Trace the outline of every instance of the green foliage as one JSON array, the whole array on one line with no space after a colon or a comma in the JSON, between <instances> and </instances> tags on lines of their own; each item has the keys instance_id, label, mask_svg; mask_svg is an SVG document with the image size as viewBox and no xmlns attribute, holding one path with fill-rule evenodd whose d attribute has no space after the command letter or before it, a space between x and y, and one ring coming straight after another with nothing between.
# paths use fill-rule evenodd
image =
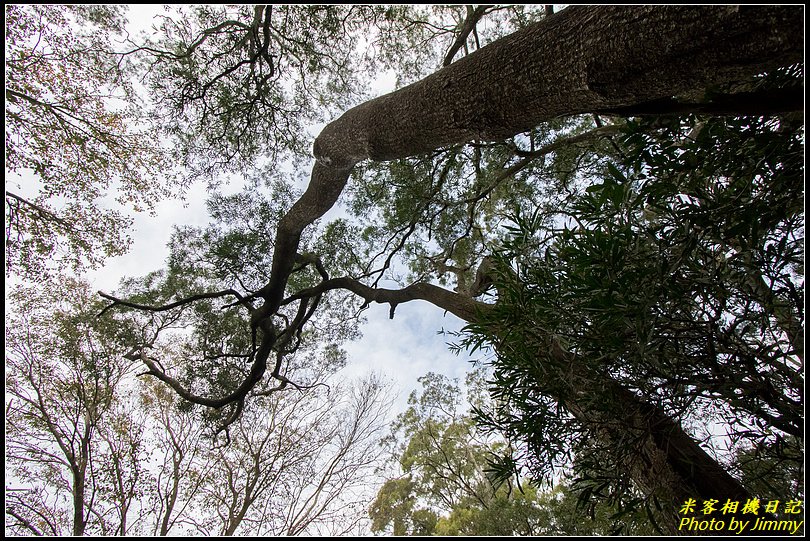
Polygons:
<instances>
[{"instance_id":1,"label":"green foliage","mask_svg":"<svg viewBox=\"0 0 810 541\"><path fill-rule=\"evenodd\" d=\"M508 498L494 489L486 476L487 458L496 444L481 440L469 416L462 412L462 392L457 383L437 374L430 373L418 379L424 388L420 394L413 392L409 399L410 407L397 417L389 443L402 469L402 476L388 481L381 489L370 511L372 530L379 532L392 528L395 535L415 535L473 533L468 528L477 523L470 519L484 513L496 498ZM494 527L499 528L499 533L514 533L512 528L520 528L518 521L505 523L501 519ZM501 507L509 507L509 503L500 502Z\"/></svg>"},{"instance_id":2,"label":"green foliage","mask_svg":"<svg viewBox=\"0 0 810 541\"><path fill-rule=\"evenodd\" d=\"M419 395L414 391L409 398L410 407L398 417L388 442L397 458L402 474L389 480L381 487L369 511L372 531L408 535L582 535L608 534L620 530L641 534L651 531L644 517L631 513L619 518L609 506L601 504L585 509L578 506L576 497L566 481L559 482L553 491L544 492L513 470L498 481L493 479L492 460L506 450L507 444L501 438L488 438L478 429L470 412L463 410L471 404L487 402L485 373L480 370L469 372L466 383L466 401L458 384L432 372L418 379L424 387Z\"/></svg>"},{"instance_id":3,"label":"green foliage","mask_svg":"<svg viewBox=\"0 0 810 541\"><path fill-rule=\"evenodd\" d=\"M575 464L586 494L609 496L630 503L636 498L620 465L622 449L601 449L565 405L568 399L585 400L588 410L610 415L623 407L597 388L578 389L575 376L553 351L559 346L575 355L577 365L597 379L608 377L655 403L688 426L707 431L709 419L722 424L739 450L755 445L765 455L787 434L803 437L802 361L803 355L803 126L789 118L688 118L681 121L629 122L624 142L625 161L608 165L599 182L572 196L558 215L516 213L497 254L498 305L480 321L468 327L467 346L495 348L491 391L497 407L477 412L481 423L527 445L515 461L528 465L536 478L553 475L555 468ZM780 460L795 461L800 455L782 455Z\"/></svg>"},{"instance_id":4,"label":"green foliage","mask_svg":"<svg viewBox=\"0 0 810 541\"><path fill-rule=\"evenodd\" d=\"M306 126L325 120L325 114L341 111L357 101L365 90L360 70L369 68L361 53L360 40L383 8L375 6L327 5L303 5L231 6L199 5L178 7L160 18L158 37L149 37L144 45L136 49L151 93L157 97L153 113L176 143L177 158L197 176L214 180L220 171L244 171L263 161L278 163L289 156L308 156L310 143Z\"/></svg>"},{"instance_id":5,"label":"green foliage","mask_svg":"<svg viewBox=\"0 0 810 541\"><path fill-rule=\"evenodd\" d=\"M428 155L382 163L364 163L357 166L347 190L349 210L363 232L361 259L364 263L363 271L369 275L410 282L438 279L440 285L455 284L458 291L464 291L474 280L477 265L491 249L499 231L517 210L530 213L537 207L554 207L574 175L602 169L603 143L597 143L592 121L589 117L576 117L551 122L505 142L494 144L478 144L442 149ZM389 269L396 268L392 261L406 264L409 272L407 279ZM583 133L591 144L580 148L576 141Z\"/></svg>"},{"instance_id":6,"label":"green foliage","mask_svg":"<svg viewBox=\"0 0 810 541\"><path fill-rule=\"evenodd\" d=\"M413 489L413 482L408 478L388 480L379 490L376 498L369 511L372 521L371 530L377 532L382 532L390 526L392 530L392 534L398 536L406 535L410 532L420 532L419 536L429 532L435 527L435 514L431 525L428 529L423 528L424 520L424 514L431 511L423 510L422 516L414 516L414 509L415 499L412 495Z\"/></svg>"},{"instance_id":7,"label":"green foliage","mask_svg":"<svg viewBox=\"0 0 810 541\"><path fill-rule=\"evenodd\" d=\"M760 495L763 501L780 503L773 515L777 520L795 520L795 515L785 512L787 503L800 501L804 509L803 497L805 493L804 486L805 470L804 461L805 447L803 439L792 436L777 435L766 440L761 440L750 447L738 449L734 457L735 464L739 469L743 482L754 492ZM797 531L798 535L802 535L806 529L802 524Z\"/></svg>"},{"instance_id":8,"label":"green foliage","mask_svg":"<svg viewBox=\"0 0 810 541\"><path fill-rule=\"evenodd\" d=\"M153 375L196 394L218 398L243 388L239 398L199 416L220 427L225 416L240 435L218 455L222 483L208 487L206 503L229 522L222 533L234 533L236 501L249 507L257 479L284 470L296 477L260 486L307 494L318 467L291 454L280 469L258 467L279 459L275 444L298 442L316 450L354 438L351 414L330 408L331 393L324 384L347 362L339 343L356 335L360 300L346 292L311 293L331 276L401 280L398 267L405 262L413 280L455 284L458 294L477 296L478 263L496 247L494 278L498 304L470 328L470 346L496 348L489 400L480 374L473 386L473 414L462 411L459 387L432 374L422 379L425 389L398 420L392 441L402 475L385 484L371 510L375 530L401 534L508 535L605 533L619 527L643 533L622 444L610 449L582 425L582 409L608 420L621 406L602 383L615 382L688 425L711 413L727 424L747 483L777 493L802 489L787 482L801 457L792 438L803 435L803 211L803 129L797 119L660 119L630 122L622 144L598 140L617 131L597 117L561 118L506 141L437 149L432 154L358 168L346 203L358 221L338 219L291 242L289 267L272 260L278 224L297 198L295 179L279 177L280 165L292 157L296 167L309 157L307 124L326 120L363 97L364 85L380 73L371 68L394 67L399 83L419 78L442 63L449 46L461 45L455 58L540 17L540 6L492 6L463 44L455 40L473 10L472 6L182 6L159 18L157 35L126 53L112 54L111 44L124 24L119 7L11 6L7 7L7 168L13 173L35 172L42 187L7 197L7 268L36 277L63 247L92 263L125 250L127 218L94 204L118 185L119 203L147 209L169 193L168 164L152 121L173 144L175 160L188 174L219 182L221 172L256 172L245 192L210 197L211 225L176 229L166 270L123 282L115 310L121 321L55 314L37 334L36 353L66 361L34 370L17 360L10 380L15 396L36 410L30 387L54 379L50 392L66 405L72 396L97 398L88 411L67 413L77 432L96 421L98 410L108 412L109 451L98 471L111 478L119 471L139 472L115 460L137 456L137 441L126 451L112 436L133 440L132 418L114 409L110 387L121 369L92 343L114 342L120 362L122 351L140 352ZM523 479L524 465L538 483L573 463L580 495L608 496L616 506L589 506L594 523L581 520L582 509L565 485L545 494ZM274 394L290 382L300 402L283 402L288 420L313 405L321 422L282 431L269 452L276 417L263 414L281 405ZM134 58L153 101L139 108L127 72ZM51 427L41 416L9 407L17 429L27 422L39 438ZM277 302L265 293L273 266L294 269L275 277L288 286ZM123 492L99 481L100 493L126 515ZM22 352L27 338L17 328L9 340ZM36 472L58 485L58 467ZM29 450L22 441L20 473L35 478L22 458ZM794 86L802 74L791 70L778 75ZM47 300L37 296L36 318L48 313ZM560 359L562 350L576 357L578 372ZM621 434L609 441L632 446L633 435ZM246 399L260 404L240 419ZM192 478L205 478L207 468L197 465ZM8 319L19 328L28 313ZM186 405L177 414L198 414Z\"/></svg>"},{"instance_id":9,"label":"green foliage","mask_svg":"<svg viewBox=\"0 0 810 541\"><path fill-rule=\"evenodd\" d=\"M232 296L226 295L181 302L201 293L214 293L231 289L248 294L266 283L272 263L275 226L298 195L287 182L266 171L258 171L245 189L232 195L212 195L207 202L212 222L204 227L176 227L170 241L167 268L140 278L124 280L116 295L138 305L158 307L176 303L171 310L141 310L124 306L115 308L138 318L144 331L139 335L131 337L130 348L146 345L164 350L166 369L187 389L200 396L221 397L234 392L249 374L258 337L253 334L248 310ZM267 369L270 374L278 361L281 376L295 374L294 385L309 386L322 384L346 364L346 355L340 346L346 340L358 336L358 319L351 307L359 307L359 301L345 291L332 291L322 297L312 321L313 327L295 335L282 356L277 350L271 354ZM353 259L349 244L337 242L339 235L351 234L338 222L325 229L323 236L303 235L302 246L326 247L324 266L328 272L341 275L351 270ZM321 277L311 264L292 274L289 287L302 289L316 285ZM298 303L289 303L280 309L275 322L276 329L282 328L297 316ZM213 426L221 423L233 412L228 408L208 410L207 420ZM257 391L265 391L277 384L267 377Z\"/></svg>"},{"instance_id":10,"label":"green foliage","mask_svg":"<svg viewBox=\"0 0 810 541\"><path fill-rule=\"evenodd\" d=\"M777 436L769 441L763 441L759 445L748 448L738 450L735 457L735 461L738 465L743 479L746 485L752 487L755 492L762 495L765 500L778 500L782 501L795 500L798 495L804 494L804 441L793 436L781 437Z\"/></svg>"},{"instance_id":11,"label":"green foliage","mask_svg":"<svg viewBox=\"0 0 810 541\"><path fill-rule=\"evenodd\" d=\"M396 76L396 86L401 87L416 81L441 68L445 55L457 36L457 32L471 12L472 6L456 5L430 5L416 4L387 6L377 17L373 44L377 52L373 60L383 68L393 71ZM464 47L456 54L455 60L544 16L542 5L512 5L507 6L490 6L473 34L469 36Z\"/></svg>"}]
</instances>

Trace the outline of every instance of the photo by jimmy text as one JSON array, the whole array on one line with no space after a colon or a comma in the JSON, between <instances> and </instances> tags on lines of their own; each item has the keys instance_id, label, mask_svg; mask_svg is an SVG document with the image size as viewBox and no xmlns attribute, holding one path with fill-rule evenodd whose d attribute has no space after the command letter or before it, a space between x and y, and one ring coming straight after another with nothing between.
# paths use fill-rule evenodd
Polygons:
<instances>
[{"instance_id":1,"label":"photo by jimmy text","mask_svg":"<svg viewBox=\"0 0 810 541\"><path fill-rule=\"evenodd\" d=\"M724 532L737 535L765 531L779 532L792 535L803 533L803 502L798 500L790 500L783 502L777 499L763 502L755 498L743 502L730 500L718 507L719 501L714 499L704 500L700 507L695 499L691 498L682 505L679 513L683 515L694 513L698 516L685 516L679 520L678 532Z\"/></svg>"}]
</instances>

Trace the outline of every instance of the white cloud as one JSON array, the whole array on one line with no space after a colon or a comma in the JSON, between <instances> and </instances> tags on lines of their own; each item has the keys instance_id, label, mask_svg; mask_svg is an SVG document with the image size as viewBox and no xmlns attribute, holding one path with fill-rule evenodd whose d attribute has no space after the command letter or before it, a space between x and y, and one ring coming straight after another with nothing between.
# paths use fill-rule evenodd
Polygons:
<instances>
[{"instance_id":1,"label":"white cloud","mask_svg":"<svg viewBox=\"0 0 810 541\"><path fill-rule=\"evenodd\" d=\"M393 320L389 318L389 305L374 304L364 313L369 322L362 327L363 338L349 344L345 348L349 354L347 374L361 374L371 371L380 372L394 381L400 392L395 403L395 412L405 410L407 398L411 391L420 388L417 378L429 372L440 373L463 381L464 375L470 368L469 357L464 354L457 355L448 349L447 342L452 338L437 333L441 330L458 331L464 326L464 322L451 314L444 315L442 310L423 301L413 301L398 306Z\"/></svg>"}]
</instances>

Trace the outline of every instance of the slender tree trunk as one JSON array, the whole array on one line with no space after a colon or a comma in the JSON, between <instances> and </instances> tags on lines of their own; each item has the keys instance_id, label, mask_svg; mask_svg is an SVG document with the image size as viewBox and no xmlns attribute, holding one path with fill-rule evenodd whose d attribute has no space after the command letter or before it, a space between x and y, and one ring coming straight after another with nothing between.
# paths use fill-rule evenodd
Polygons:
<instances>
[{"instance_id":1,"label":"slender tree trunk","mask_svg":"<svg viewBox=\"0 0 810 541\"><path fill-rule=\"evenodd\" d=\"M84 468L80 468L76 465L72 466L73 484L72 494L73 504L73 536L83 536L86 525L84 500L85 490L85 473Z\"/></svg>"},{"instance_id":2,"label":"slender tree trunk","mask_svg":"<svg viewBox=\"0 0 810 541\"><path fill-rule=\"evenodd\" d=\"M169 531L171 514L175 504L179 490L179 475L177 467L174 469L172 480L172 487L170 493L161 499L165 502L166 507L159 522L159 536L167 536Z\"/></svg>"}]
</instances>

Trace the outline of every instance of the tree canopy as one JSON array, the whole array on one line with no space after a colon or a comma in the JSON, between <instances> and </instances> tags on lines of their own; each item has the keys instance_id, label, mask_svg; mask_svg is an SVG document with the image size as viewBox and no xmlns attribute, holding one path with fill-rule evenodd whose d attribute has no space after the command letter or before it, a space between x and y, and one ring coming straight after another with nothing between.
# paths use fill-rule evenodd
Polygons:
<instances>
[{"instance_id":1,"label":"tree canopy","mask_svg":"<svg viewBox=\"0 0 810 541\"><path fill-rule=\"evenodd\" d=\"M6 273L35 280L50 272L78 271L99 265L105 258L125 253L130 245L128 208L138 211L154 209L157 202L180 190L171 172L170 162L155 127L148 123L127 62L116 54L116 39L123 39L125 17L122 6L82 6L6 5L6 19Z\"/></svg>"},{"instance_id":2,"label":"tree canopy","mask_svg":"<svg viewBox=\"0 0 810 541\"><path fill-rule=\"evenodd\" d=\"M763 458L773 452L790 462L803 435L802 373L803 341L801 290L803 286L802 127L787 120L694 118L660 127L630 124L621 144L627 150L623 166L610 165L600 184L592 184L561 208L516 215L496 253L493 277L499 301L495 309L469 327L466 344L495 348L493 394L499 401L497 407L479 413L482 422L529 444L518 458L508 457L502 464L532 464L536 476L549 476L573 454L583 479L602 491L627 494L627 480L620 462L639 460L634 444L605 436L603 443L581 438L590 421L586 413L603 411L607 418L620 418L629 403L598 393L583 397L577 377L594 385L630 389L685 424L706 431L700 420L710 419L726 427L728 437L745 448L758 449ZM572 369L571 358L554 352L559 347L571 353L578 365ZM611 474L605 463L616 464ZM622 459L618 450L632 454Z\"/></svg>"},{"instance_id":3,"label":"tree canopy","mask_svg":"<svg viewBox=\"0 0 810 541\"><path fill-rule=\"evenodd\" d=\"M397 417L387 444L397 457L398 468L380 489L370 509L372 531L406 535L604 535L618 532L641 534L655 532L646 522L646 516L619 513L603 503L584 509L565 482L558 483L553 491L544 490L529 478L512 471L506 478L493 476L492 460L511 443L484 429L471 415L470 407L480 408L492 402L488 396L486 371L479 369L469 373L465 381L466 398L459 384L433 372L419 378L423 390L410 394L408 409Z\"/></svg>"},{"instance_id":4,"label":"tree canopy","mask_svg":"<svg viewBox=\"0 0 810 541\"><path fill-rule=\"evenodd\" d=\"M6 334L7 377L6 382L7 460L12 488L6 495L7 533L43 535L157 535L180 534L223 535L296 535L304 533L339 534L355 532L369 498L364 481L381 463L380 441L389 402L387 384L375 375L351 383L335 376L345 361L334 351L331 360L303 358L289 374L300 381L307 374L319 383L290 393L258 398L262 404L245 412L229 430L229 445L211 445L211 422L205 412L187 406L169 390L153 381L133 380L133 363L120 353L134 335L151 331L129 316L97 318L104 304L86 283L67 278L49 287L15 287L9 298L11 308ZM160 349L164 355L179 354L184 346L180 341Z\"/></svg>"},{"instance_id":5,"label":"tree canopy","mask_svg":"<svg viewBox=\"0 0 810 541\"><path fill-rule=\"evenodd\" d=\"M388 304L393 319L398 305L420 299L469 323L458 344L488 354L491 401L475 405L478 425L504 434L506 446L493 466L494 480L508 484L523 467L537 484L554 476L557 467L574 468L581 494L606 497L621 510L643 505L661 530L677 532L677 506L688 498L727 501L777 496L751 480L757 466L731 467L731 458L700 443L711 419L723 425L734 456L796 465L803 439L803 205L803 8L795 6L572 6L562 10L489 6L296 6L196 6L160 17L155 34L113 55L139 71L149 102L137 118L155 122L185 174L210 180L210 225L175 229L165 270L123 281L115 292L103 292L99 318L126 318L134 329L117 344L122 356L201 415L219 442L229 443L245 421L292 392L314 393L345 359L340 345L357 335L363 311L372 302ZM452 490L417 475L390 482L376 512L401 532L463 532L475 517L457 515L459 499L444 522L410 496L451 498ZM429 454L422 436L467 437L472 419L431 421L411 427L404 465ZM475 488L467 496L518 508L526 502L483 487L479 457L467 456L458 476ZM370 100L361 85L391 67L404 86ZM216 193L219 180L237 172L246 179L241 193ZM7 192L7 232L13 224L24 198ZM481 449L459 439L440 453L481 455ZM306 126L329 119L313 139ZM343 216L321 222L340 203Z\"/></svg>"}]
</instances>

